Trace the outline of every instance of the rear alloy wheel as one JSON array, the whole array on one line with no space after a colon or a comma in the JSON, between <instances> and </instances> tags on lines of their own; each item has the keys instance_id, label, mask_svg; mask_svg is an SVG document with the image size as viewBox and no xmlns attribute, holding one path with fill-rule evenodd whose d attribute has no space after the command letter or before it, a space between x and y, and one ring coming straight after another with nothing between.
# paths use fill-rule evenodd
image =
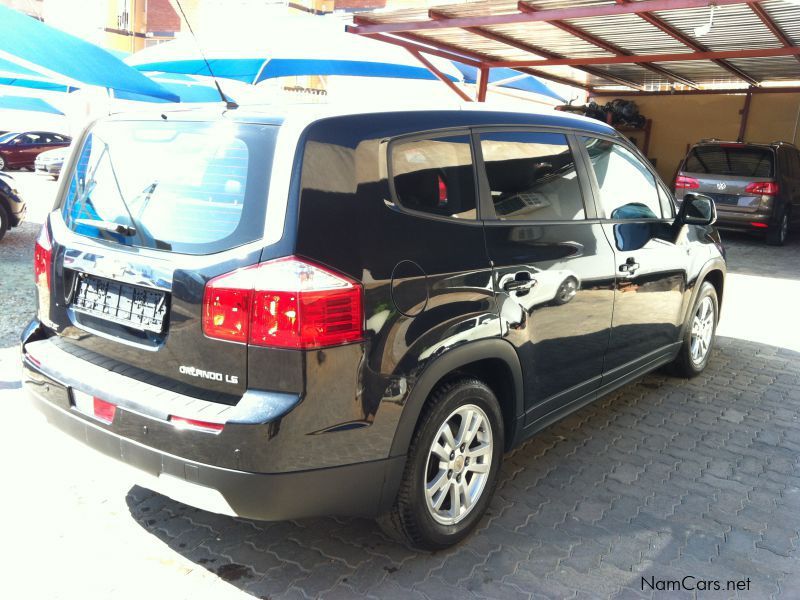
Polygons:
<instances>
[{"instance_id":1,"label":"rear alloy wheel","mask_svg":"<svg viewBox=\"0 0 800 600\"><path fill-rule=\"evenodd\" d=\"M504 446L503 421L498 402L493 392L481 381L465 378L441 386L432 393L424 409L410 446L402 482L394 505L390 512L379 520L382 527L394 537L420 548L435 550L450 546L465 538L479 522L489 503L496 484Z\"/></svg>"},{"instance_id":2,"label":"rear alloy wheel","mask_svg":"<svg viewBox=\"0 0 800 600\"><path fill-rule=\"evenodd\" d=\"M710 282L703 282L697 296L694 307L688 317L688 322L686 323L683 344L675 360L671 365L673 372L677 375L690 378L699 375L707 366L713 346L716 327L718 321L719 307L718 299L715 287Z\"/></svg>"},{"instance_id":3,"label":"rear alloy wheel","mask_svg":"<svg viewBox=\"0 0 800 600\"><path fill-rule=\"evenodd\" d=\"M770 245L780 246L784 245L788 236L789 228L789 214L784 210L777 226L769 230L767 234L767 243Z\"/></svg>"}]
</instances>

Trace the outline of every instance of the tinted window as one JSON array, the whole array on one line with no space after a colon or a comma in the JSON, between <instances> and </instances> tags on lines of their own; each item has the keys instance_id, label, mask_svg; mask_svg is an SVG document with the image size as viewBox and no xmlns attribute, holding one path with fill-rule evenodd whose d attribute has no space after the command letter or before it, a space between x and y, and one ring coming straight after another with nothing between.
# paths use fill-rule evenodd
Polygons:
<instances>
[{"instance_id":1,"label":"tinted window","mask_svg":"<svg viewBox=\"0 0 800 600\"><path fill-rule=\"evenodd\" d=\"M661 212L660 201L655 178L641 160L630 151L619 144L605 140L593 138L582 138L587 148L600 193L600 202L607 218L618 219L660 218Z\"/></svg>"},{"instance_id":2,"label":"tinted window","mask_svg":"<svg viewBox=\"0 0 800 600\"><path fill-rule=\"evenodd\" d=\"M476 196L470 138L466 135L404 141L391 144L391 164L396 199L405 208L434 215L466 219L476 219Z\"/></svg>"},{"instance_id":3,"label":"tinted window","mask_svg":"<svg viewBox=\"0 0 800 600\"><path fill-rule=\"evenodd\" d=\"M729 145L708 145L698 146L692 149L686 159L683 171L697 173L751 177L773 177L774 152L769 148L764 148L731 144Z\"/></svg>"},{"instance_id":4,"label":"tinted window","mask_svg":"<svg viewBox=\"0 0 800 600\"><path fill-rule=\"evenodd\" d=\"M496 132L481 134L481 146L487 177L496 214L499 219L518 220L540 220L544 221L585 219L585 213L575 161L565 136L561 134L526 132Z\"/></svg>"},{"instance_id":5,"label":"tinted window","mask_svg":"<svg viewBox=\"0 0 800 600\"><path fill-rule=\"evenodd\" d=\"M217 252L255 240L263 233L270 167L277 128L269 126L237 125L230 123L178 123L160 122L111 122L98 124L88 135L81 149L62 210L65 221L77 233L128 245L195 254ZM94 221L133 226L136 234L124 236L109 230L114 227L92 225Z\"/></svg>"}]
</instances>

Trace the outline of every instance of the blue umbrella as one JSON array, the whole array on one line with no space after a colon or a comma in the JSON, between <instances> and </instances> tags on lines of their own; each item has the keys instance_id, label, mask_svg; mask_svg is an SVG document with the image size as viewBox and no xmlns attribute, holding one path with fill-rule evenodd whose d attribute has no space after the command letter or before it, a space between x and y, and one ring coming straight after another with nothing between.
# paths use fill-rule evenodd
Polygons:
<instances>
[{"instance_id":1,"label":"blue umbrella","mask_svg":"<svg viewBox=\"0 0 800 600\"><path fill-rule=\"evenodd\" d=\"M17 110L37 112L41 112L59 115L63 115L63 113L44 100L35 97L15 96L0 96L0 109Z\"/></svg>"},{"instance_id":2,"label":"blue umbrella","mask_svg":"<svg viewBox=\"0 0 800 600\"><path fill-rule=\"evenodd\" d=\"M489 79L489 83L492 84L499 82L500 87L505 87L522 91L544 95L565 103L565 99L551 89L539 79L534 76L524 74L509 68L495 68L490 70ZM478 69L474 67L461 64L462 63L454 63L464 76L464 82L474 84L477 82Z\"/></svg>"},{"instance_id":3,"label":"blue umbrella","mask_svg":"<svg viewBox=\"0 0 800 600\"><path fill-rule=\"evenodd\" d=\"M46 77L54 82L71 86L92 85L118 91L157 97L172 101L179 100L176 96L103 49L81 39L49 26L24 14L0 5L0 59L4 59L7 67L10 62L18 67L11 74L21 74L23 79L29 80L31 72Z\"/></svg>"}]
</instances>

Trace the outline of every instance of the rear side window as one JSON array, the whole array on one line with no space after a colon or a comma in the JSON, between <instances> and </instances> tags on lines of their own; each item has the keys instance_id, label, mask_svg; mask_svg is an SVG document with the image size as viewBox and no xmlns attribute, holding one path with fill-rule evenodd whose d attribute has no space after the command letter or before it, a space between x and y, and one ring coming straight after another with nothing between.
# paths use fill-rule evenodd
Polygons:
<instances>
[{"instance_id":1,"label":"rear side window","mask_svg":"<svg viewBox=\"0 0 800 600\"><path fill-rule=\"evenodd\" d=\"M224 250L255 240L263 234L269 176L277 127L261 125L240 125L228 122L204 123L145 122L108 122L97 125L86 137L73 172L62 210L65 221L76 233L128 245L192 254L207 254ZM114 232L114 223L130 229L124 233Z\"/></svg>"},{"instance_id":2,"label":"rear side window","mask_svg":"<svg viewBox=\"0 0 800 600\"><path fill-rule=\"evenodd\" d=\"M651 219L660 218L662 214L661 203L655 177L638 157L622 145L606 140L594 138L581 138L586 146L597 183L600 195L600 199L606 218L615 219Z\"/></svg>"},{"instance_id":3,"label":"rear side window","mask_svg":"<svg viewBox=\"0 0 800 600\"><path fill-rule=\"evenodd\" d=\"M401 140L390 145L391 167L394 190L397 202L406 209L437 216L476 220L476 193L470 137L466 135L451 136L425 139Z\"/></svg>"},{"instance_id":4,"label":"rear side window","mask_svg":"<svg viewBox=\"0 0 800 600\"><path fill-rule=\"evenodd\" d=\"M687 172L720 175L726 175L748 177L772 177L774 173L774 167L775 155L772 149L766 148L729 144L731 145L706 145L694 147L689 153L686 159L683 170Z\"/></svg>"},{"instance_id":5,"label":"rear side window","mask_svg":"<svg viewBox=\"0 0 800 600\"><path fill-rule=\"evenodd\" d=\"M481 133L481 149L492 200L497 218L504 220L527 220L548 221L585 219L585 211L574 158L565 135L555 133L509 132Z\"/></svg>"}]
</instances>

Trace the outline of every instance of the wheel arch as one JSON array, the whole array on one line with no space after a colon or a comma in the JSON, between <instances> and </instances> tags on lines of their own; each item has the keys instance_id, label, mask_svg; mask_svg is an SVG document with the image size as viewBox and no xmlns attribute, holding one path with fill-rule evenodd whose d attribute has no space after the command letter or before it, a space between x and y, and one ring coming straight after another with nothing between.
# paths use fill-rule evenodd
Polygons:
<instances>
[{"instance_id":1,"label":"wheel arch","mask_svg":"<svg viewBox=\"0 0 800 600\"><path fill-rule=\"evenodd\" d=\"M421 414L433 390L442 383L460 377L474 377L484 382L497 396L504 421L506 450L513 446L518 434L518 424L524 412L522 368L516 351L510 343L499 338L494 338L467 343L443 354L427 365L412 388L398 424L392 444L390 456L405 455L417 428Z\"/></svg>"},{"instance_id":2,"label":"wheel arch","mask_svg":"<svg viewBox=\"0 0 800 600\"><path fill-rule=\"evenodd\" d=\"M680 339L683 339L687 326L689 313L694 306L698 295L703 283L707 281L714 286L717 294L718 302L718 310L721 311L726 273L726 265L724 260L720 257L716 257L705 263L695 280L690 299L684 310L683 323Z\"/></svg>"}]
</instances>

